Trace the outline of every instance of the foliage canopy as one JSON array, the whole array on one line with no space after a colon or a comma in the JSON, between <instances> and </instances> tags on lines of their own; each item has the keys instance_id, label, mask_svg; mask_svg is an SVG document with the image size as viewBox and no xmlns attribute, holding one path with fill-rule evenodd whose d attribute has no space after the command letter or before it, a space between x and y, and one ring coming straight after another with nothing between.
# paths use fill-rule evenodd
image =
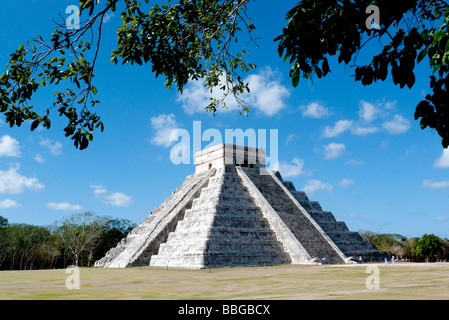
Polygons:
<instances>
[{"instance_id":1,"label":"foliage canopy","mask_svg":"<svg viewBox=\"0 0 449 320\"><path fill-rule=\"evenodd\" d=\"M449 143L449 7L446 1L434 0L430 1L412 0L387 1L383 0L371 1L303 0L287 14L288 23L282 34L275 39L279 44L279 55L291 64L290 76L293 86L297 86L300 78L324 77L331 71L327 57L338 55L338 62L348 65L354 70L354 80L359 81L366 86L378 81L384 81L390 74L394 84L403 87L412 88L416 79L414 71L416 65L427 58L431 71L430 86L433 92L426 95L425 99L418 103L414 115L416 120L420 119L421 129L428 127L435 129L441 137L443 147L447 148ZM379 28L367 28L367 7L374 4L379 9L380 17ZM361 52L365 45L372 40L377 40L379 44L379 53ZM357 64L357 58L360 53L372 58L368 64Z\"/></svg>"},{"instance_id":2,"label":"foliage canopy","mask_svg":"<svg viewBox=\"0 0 449 320\"><path fill-rule=\"evenodd\" d=\"M257 67L245 59L247 52L238 45L238 38L244 31L251 39L251 33L255 28L246 13L249 0L166 0L161 4L151 4L146 0L142 3L135 0L79 0L79 16L85 18L74 28L67 28L66 24L58 24L49 41L39 35L13 52L7 65L8 70L0 76L0 109L10 126L19 126L26 121L31 121L31 131L41 125L49 130L54 111L66 119L65 135L73 140L76 148L85 149L93 138L93 130L104 130L104 124L92 108L100 101L96 99L97 90L94 84L94 71L99 49L104 18L108 12L121 11L122 26L117 29L117 47L111 52L111 63L150 64L156 76L165 76L165 86L182 92L188 81L202 79L206 88L220 87L224 92L223 99L212 99L206 109L215 114L219 106L225 106L224 98L230 94L234 96L244 114L250 110L238 95L249 91L248 84L243 82L241 74ZM414 71L416 64L426 60L430 67L430 86L433 91L417 104L414 115L422 129L428 127L436 130L441 137L443 148L449 146L449 29L449 5L444 0L354 1L322 0L302 0L287 13L287 25L276 39L279 55L291 65L290 75L293 86L298 86L300 78L324 77L330 73L329 57L338 54L338 62L350 66L354 71L354 79L366 85L385 80L390 74L395 85L412 88L416 78ZM33 95L39 88L58 84L53 105L43 110L31 105ZM374 5L380 10L379 28L369 28L367 8ZM361 51L371 40L378 40L380 51L374 54ZM368 64L356 64L359 53L372 59ZM64 90L58 90L63 83L67 84Z\"/></svg>"}]
</instances>

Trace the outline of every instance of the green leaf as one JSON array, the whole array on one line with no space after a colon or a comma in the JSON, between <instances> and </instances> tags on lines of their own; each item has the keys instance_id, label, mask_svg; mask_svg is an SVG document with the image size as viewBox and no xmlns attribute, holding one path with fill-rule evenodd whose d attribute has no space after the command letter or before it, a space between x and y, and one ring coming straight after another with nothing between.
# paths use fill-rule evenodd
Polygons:
<instances>
[{"instance_id":1,"label":"green leaf","mask_svg":"<svg viewBox=\"0 0 449 320\"><path fill-rule=\"evenodd\" d=\"M433 112L433 108L427 100L422 100L417 106L415 110L414 117L416 121L417 119L425 116L431 112Z\"/></svg>"},{"instance_id":2,"label":"green leaf","mask_svg":"<svg viewBox=\"0 0 449 320\"><path fill-rule=\"evenodd\" d=\"M41 118L40 118L36 119L36 120L32 122L31 129L31 131L34 131L38 126L41 121Z\"/></svg>"},{"instance_id":3,"label":"green leaf","mask_svg":"<svg viewBox=\"0 0 449 320\"><path fill-rule=\"evenodd\" d=\"M327 58L324 58L322 64L322 68L323 76L326 76L330 71Z\"/></svg>"},{"instance_id":4,"label":"green leaf","mask_svg":"<svg viewBox=\"0 0 449 320\"><path fill-rule=\"evenodd\" d=\"M406 83L408 88L411 89L413 86L415 82L415 76L413 72L409 72L409 76L407 78L407 83Z\"/></svg>"},{"instance_id":5,"label":"green leaf","mask_svg":"<svg viewBox=\"0 0 449 320\"><path fill-rule=\"evenodd\" d=\"M323 77L322 76L322 72L321 69L317 66L315 66L314 70L316 74L318 77L319 78Z\"/></svg>"},{"instance_id":6,"label":"green leaf","mask_svg":"<svg viewBox=\"0 0 449 320\"><path fill-rule=\"evenodd\" d=\"M292 85L295 87L298 85L300 76L300 70L297 68L291 70L294 72L291 72Z\"/></svg>"},{"instance_id":7,"label":"green leaf","mask_svg":"<svg viewBox=\"0 0 449 320\"><path fill-rule=\"evenodd\" d=\"M420 63L425 57L427 53L427 48L424 48L418 55L417 59L417 63Z\"/></svg>"}]
</instances>

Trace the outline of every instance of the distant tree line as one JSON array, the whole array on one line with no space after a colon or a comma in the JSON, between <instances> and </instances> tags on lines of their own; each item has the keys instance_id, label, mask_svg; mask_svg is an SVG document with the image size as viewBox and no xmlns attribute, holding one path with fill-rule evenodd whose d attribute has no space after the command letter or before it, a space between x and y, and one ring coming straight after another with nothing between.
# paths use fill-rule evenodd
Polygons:
<instances>
[{"instance_id":1,"label":"distant tree line","mask_svg":"<svg viewBox=\"0 0 449 320\"><path fill-rule=\"evenodd\" d=\"M38 226L26 224L9 224L7 219L0 215L0 270L19 270L65 268L70 265L85 266L92 266L95 261L103 257L108 250L114 246L132 230L136 225L127 219L114 219L110 217L99 217L90 212L76 214L48 226Z\"/></svg>"},{"instance_id":2,"label":"distant tree line","mask_svg":"<svg viewBox=\"0 0 449 320\"><path fill-rule=\"evenodd\" d=\"M26 224L9 224L7 219L0 215L0 270L19 270L65 268L70 265L85 266L93 266L94 262L103 257L108 250L113 247L137 225L126 219L117 219L97 216L90 212L85 212L70 216L49 226L38 226ZM449 261L449 240L432 234L425 234L421 237L408 238L399 234L379 233L368 231L360 231L363 240L374 244L378 250L385 251L390 255L394 255L398 259L406 259L413 262L432 262L444 260Z\"/></svg>"},{"instance_id":3,"label":"distant tree line","mask_svg":"<svg viewBox=\"0 0 449 320\"><path fill-rule=\"evenodd\" d=\"M416 237L408 238L399 234L380 233L376 233L368 231L359 231L360 234L364 240L373 243L379 251L386 251L389 255L393 255L398 259L406 259L413 262L426 262L449 261L449 240L445 238L441 238L432 234L425 234L421 237Z\"/></svg>"}]
</instances>

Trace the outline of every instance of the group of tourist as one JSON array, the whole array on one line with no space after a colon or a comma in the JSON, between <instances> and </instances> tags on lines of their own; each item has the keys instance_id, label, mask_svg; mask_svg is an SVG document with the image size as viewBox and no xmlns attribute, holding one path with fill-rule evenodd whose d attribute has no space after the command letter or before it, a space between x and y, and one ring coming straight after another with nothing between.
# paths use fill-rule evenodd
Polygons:
<instances>
[{"instance_id":1,"label":"group of tourist","mask_svg":"<svg viewBox=\"0 0 449 320\"><path fill-rule=\"evenodd\" d=\"M394 265L397 260L395 256L393 255L390 260L393 265ZM363 263L363 259L362 256L359 256L358 261L359 264L361 264ZM325 265L326 263L326 259L323 257L321 260L322 265ZM384 259L384 263L387 264L388 264L388 259L386 256ZM403 259L403 261L407 261L407 259Z\"/></svg>"}]
</instances>

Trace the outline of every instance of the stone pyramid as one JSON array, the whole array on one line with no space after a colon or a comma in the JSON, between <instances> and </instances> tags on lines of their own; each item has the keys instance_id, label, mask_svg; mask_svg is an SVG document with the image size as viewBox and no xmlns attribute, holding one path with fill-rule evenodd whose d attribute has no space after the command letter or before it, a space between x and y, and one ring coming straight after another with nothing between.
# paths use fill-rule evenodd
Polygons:
<instances>
[{"instance_id":1,"label":"stone pyramid","mask_svg":"<svg viewBox=\"0 0 449 320\"><path fill-rule=\"evenodd\" d=\"M218 144L195 154L196 173L186 177L184 183L168 198L101 259L94 264L98 267L119 268L145 265L165 267L201 268L287 264L312 264L325 258L327 263L346 263L361 256L366 261L380 261L386 257L386 252L380 252L371 244L363 241L358 233L349 231L345 223L337 221L331 212L322 210L318 202L310 201L304 192L296 191L292 183L283 180L279 172L273 172L265 169L265 150L228 144Z\"/></svg>"}]
</instances>

